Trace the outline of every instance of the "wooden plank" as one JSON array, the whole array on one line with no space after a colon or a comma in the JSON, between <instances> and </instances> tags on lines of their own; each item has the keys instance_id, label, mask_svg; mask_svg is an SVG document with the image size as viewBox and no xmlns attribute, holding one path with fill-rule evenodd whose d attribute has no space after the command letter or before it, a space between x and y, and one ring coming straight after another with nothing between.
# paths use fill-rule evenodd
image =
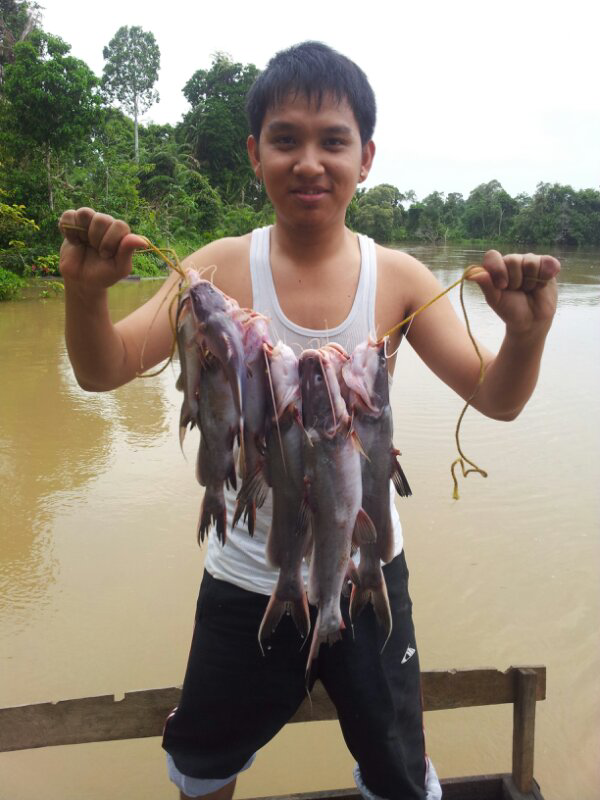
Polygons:
<instances>
[{"instance_id":1,"label":"wooden plank","mask_svg":"<svg viewBox=\"0 0 600 800\"><path fill-rule=\"evenodd\" d=\"M358 800L362 797L356 788L349 788L351 789L330 790L315 792L298 793L275 796L266 796L254 798L248 798L245 800Z\"/></svg>"},{"instance_id":2,"label":"wooden plank","mask_svg":"<svg viewBox=\"0 0 600 800\"><path fill-rule=\"evenodd\" d=\"M537 674L532 670L523 668L516 671L515 678L516 697L513 710L513 737L512 776L515 785L520 792L527 793L531 791L533 784L533 772Z\"/></svg>"},{"instance_id":3,"label":"wooden plank","mask_svg":"<svg viewBox=\"0 0 600 800\"><path fill-rule=\"evenodd\" d=\"M504 800L503 793L503 775L480 775L441 780L443 800Z\"/></svg>"},{"instance_id":4,"label":"wooden plank","mask_svg":"<svg viewBox=\"0 0 600 800\"><path fill-rule=\"evenodd\" d=\"M508 703L514 702L517 696L514 675L518 667L511 667L504 672L492 669L436 671L422 673L422 679L425 711ZM546 684L546 671L544 666L527 667L537 676L536 700L545 700Z\"/></svg>"},{"instance_id":5,"label":"wooden plank","mask_svg":"<svg viewBox=\"0 0 600 800\"><path fill-rule=\"evenodd\" d=\"M13 750L78 743L135 738L160 735L167 715L179 703L180 689L172 687L127 693L123 699L117 700L111 695L26 706L0 709L0 752ZM425 710L449 709L467 706L514 702L517 694L513 667L505 672L491 669L433 672L422 673ZM298 722L337 719L335 709L321 684L317 682L309 698L305 701L291 721ZM531 667L537 679L537 699L545 698L545 667Z\"/></svg>"},{"instance_id":6,"label":"wooden plank","mask_svg":"<svg viewBox=\"0 0 600 800\"><path fill-rule=\"evenodd\" d=\"M0 752L49 746L121 739L129 739L160 735L167 715L177 705L180 695L179 688L166 688L127 693L121 701L110 695L34 705L0 709Z\"/></svg>"},{"instance_id":7,"label":"wooden plank","mask_svg":"<svg viewBox=\"0 0 600 800\"><path fill-rule=\"evenodd\" d=\"M505 775L503 778L503 789L502 800L544 800L541 793L539 786L535 780L533 780L530 791L524 793L519 790L515 785L511 775Z\"/></svg>"},{"instance_id":8,"label":"wooden plank","mask_svg":"<svg viewBox=\"0 0 600 800\"><path fill-rule=\"evenodd\" d=\"M500 773L499 775L484 775L455 778L442 780L443 800L506 800L503 794L504 779L511 777ZM355 789L335 790L250 798L247 800L360 800L361 794Z\"/></svg>"}]
</instances>

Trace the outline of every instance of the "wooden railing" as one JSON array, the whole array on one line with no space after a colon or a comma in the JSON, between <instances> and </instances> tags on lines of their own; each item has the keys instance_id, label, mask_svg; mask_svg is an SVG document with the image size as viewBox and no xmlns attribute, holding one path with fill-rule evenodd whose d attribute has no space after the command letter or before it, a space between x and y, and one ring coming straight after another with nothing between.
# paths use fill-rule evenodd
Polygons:
<instances>
[{"instance_id":1,"label":"wooden railing","mask_svg":"<svg viewBox=\"0 0 600 800\"><path fill-rule=\"evenodd\" d=\"M514 705L512 775L486 776L444 782L444 798L476 798L480 800L497 797L520 798L540 798L533 776L535 714L536 702L546 698L546 669L541 666L528 667L512 667L504 672L493 669L434 671L422 673L424 709L428 711L510 703ZM167 714L179 703L180 689L176 687L127 692L121 700L109 695L0 709L0 752L81 743L160 736ZM292 723L337 719L336 710L322 686L318 681L311 694L311 702L305 701L292 719ZM321 797L356 797L356 793L342 792L319 793ZM473 782L473 792L465 794L451 787ZM502 794L491 794L491 784L498 785L503 784ZM487 794L482 782L488 782ZM475 790L477 780L481 786Z\"/></svg>"}]
</instances>

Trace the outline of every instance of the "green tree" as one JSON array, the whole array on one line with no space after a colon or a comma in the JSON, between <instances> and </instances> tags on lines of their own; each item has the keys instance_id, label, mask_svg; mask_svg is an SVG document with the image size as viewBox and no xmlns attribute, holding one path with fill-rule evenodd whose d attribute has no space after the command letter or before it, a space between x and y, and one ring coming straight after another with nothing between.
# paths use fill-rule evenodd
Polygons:
<instances>
[{"instance_id":1,"label":"green tree","mask_svg":"<svg viewBox=\"0 0 600 800\"><path fill-rule=\"evenodd\" d=\"M535 243L581 245L593 245L600 244L600 191L589 189L575 191L570 185L539 183L532 198L524 198L520 204L519 212L514 220L511 231L512 238L521 243Z\"/></svg>"},{"instance_id":2,"label":"green tree","mask_svg":"<svg viewBox=\"0 0 600 800\"><path fill-rule=\"evenodd\" d=\"M454 238L464 238L464 230L462 226L462 219L465 203L462 193L452 192L447 195L444 206L443 216L443 220L446 227L445 237Z\"/></svg>"},{"instance_id":3,"label":"green tree","mask_svg":"<svg viewBox=\"0 0 600 800\"><path fill-rule=\"evenodd\" d=\"M358 195L352 214L352 223L354 227L381 242L388 242L394 239L402 238L405 213L403 205L407 198L407 194L402 194L396 187L390 184L380 184Z\"/></svg>"},{"instance_id":4,"label":"green tree","mask_svg":"<svg viewBox=\"0 0 600 800\"><path fill-rule=\"evenodd\" d=\"M158 92L153 87L157 80L160 67L160 51L153 34L145 31L140 26L122 26L102 52L106 63L103 72L102 86L109 98L118 102L134 117L134 148L135 162L139 163L139 143L138 138L139 116L149 109L159 98Z\"/></svg>"},{"instance_id":5,"label":"green tree","mask_svg":"<svg viewBox=\"0 0 600 800\"><path fill-rule=\"evenodd\" d=\"M517 212L517 204L503 188L496 179L475 188L470 194L465 203L463 214L463 222L468 236L479 239L488 239L499 238L508 232L509 225L511 220Z\"/></svg>"},{"instance_id":6,"label":"green tree","mask_svg":"<svg viewBox=\"0 0 600 800\"><path fill-rule=\"evenodd\" d=\"M104 212L125 218L133 225L137 224L139 206L138 181L138 168L129 155L133 126L133 122L117 108L103 108L89 137L81 141L67 171L69 187L69 204L75 207L85 205L100 209Z\"/></svg>"},{"instance_id":7,"label":"green tree","mask_svg":"<svg viewBox=\"0 0 600 800\"><path fill-rule=\"evenodd\" d=\"M421 204L422 208L419 218L419 227L417 233L418 237L434 243L447 237L447 226L445 220L445 205L444 194L436 191L425 197Z\"/></svg>"},{"instance_id":8,"label":"green tree","mask_svg":"<svg viewBox=\"0 0 600 800\"><path fill-rule=\"evenodd\" d=\"M14 48L17 43L24 40L34 29L39 24L40 8L37 3L31 3L24 0L0 0L0 89L4 81L4 74L5 66L14 61Z\"/></svg>"},{"instance_id":9,"label":"green tree","mask_svg":"<svg viewBox=\"0 0 600 800\"><path fill-rule=\"evenodd\" d=\"M198 70L185 85L183 92L192 108L185 118L182 128L184 140L191 147L191 153L213 186L218 189L226 201L248 203L262 205L264 198L248 160L246 149L248 127L245 110L245 101L248 90L260 72L253 64L244 65L233 61L225 53L215 53L210 70Z\"/></svg>"},{"instance_id":10,"label":"green tree","mask_svg":"<svg viewBox=\"0 0 600 800\"><path fill-rule=\"evenodd\" d=\"M16 170L25 168L31 175L37 171L40 159L43 163L46 181L46 198L50 211L54 212L55 202L54 192L57 173L61 171L63 158L83 140L87 139L99 116L100 99L96 91L98 80L84 62L69 56L70 46L61 39L36 29L27 40L14 45L14 63L6 65L4 93L5 101L0 107L3 157L11 162Z\"/></svg>"}]
</instances>

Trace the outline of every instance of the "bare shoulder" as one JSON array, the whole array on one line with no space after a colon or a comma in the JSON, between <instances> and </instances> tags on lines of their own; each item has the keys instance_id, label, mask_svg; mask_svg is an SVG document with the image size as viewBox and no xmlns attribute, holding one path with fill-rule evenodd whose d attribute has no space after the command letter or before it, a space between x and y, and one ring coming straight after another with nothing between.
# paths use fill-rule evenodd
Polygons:
<instances>
[{"instance_id":1,"label":"bare shoulder","mask_svg":"<svg viewBox=\"0 0 600 800\"><path fill-rule=\"evenodd\" d=\"M396 322L408 315L436 292L438 285L437 281L431 272L422 262L405 252L398 250L377 245L376 248L378 275L378 283L377 298L378 306L387 323L391 317L396 317Z\"/></svg>"},{"instance_id":2,"label":"bare shoulder","mask_svg":"<svg viewBox=\"0 0 600 800\"><path fill-rule=\"evenodd\" d=\"M205 277L210 278L218 288L238 301L241 306L250 307L252 303L252 290L249 260L251 233L238 237L228 237L213 241L186 258L183 263L184 267L192 268L199 271L206 270ZM210 271L211 266L214 270Z\"/></svg>"}]
</instances>

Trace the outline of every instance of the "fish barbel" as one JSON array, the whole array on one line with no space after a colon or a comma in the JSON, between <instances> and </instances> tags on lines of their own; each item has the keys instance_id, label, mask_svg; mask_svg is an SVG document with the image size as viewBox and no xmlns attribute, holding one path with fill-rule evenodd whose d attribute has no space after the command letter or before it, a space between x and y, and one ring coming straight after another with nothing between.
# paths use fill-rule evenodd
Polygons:
<instances>
[{"instance_id":1,"label":"fish barbel","mask_svg":"<svg viewBox=\"0 0 600 800\"><path fill-rule=\"evenodd\" d=\"M342 369L343 378L348 388L348 406L353 418L353 423L365 454L362 464L362 505L374 524L378 536L374 544L361 544L357 584L353 585L349 616L354 621L367 602L371 601L376 615L386 633L386 642L391 632L392 622L386 586L380 562L388 563L394 555L394 540L390 504L390 478L401 496L410 496L411 490L396 457L399 452L393 448L393 424L389 396L389 382L385 343L369 341L358 345Z\"/></svg>"},{"instance_id":2,"label":"fish barbel","mask_svg":"<svg viewBox=\"0 0 600 800\"><path fill-rule=\"evenodd\" d=\"M241 437L241 417L234 401L229 381L219 360L210 354L204 357L200 380L201 387L198 400L198 425L200 429L201 437L197 461L196 475L199 482L205 489L198 525L198 542L203 541L210 527L214 522L219 540L225 544L227 523L224 493L224 485L230 485L235 489L237 484L234 455L234 442Z\"/></svg>"},{"instance_id":3,"label":"fish barbel","mask_svg":"<svg viewBox=\"0 0 600 800\"><path fill-rule=\"evenodd\" d=\"M269 367L272 381L274 405L266 432L267 460L267 476L272 489L273 509L271 526L267 540L266 554L270 565L279 568L279 576L264 614L259 631L260 644L274 632L284 613L289 612L302 637L306 638L310 630L310 619L302 575L302 563L310 544L310 529L307 518L299 525L300 514L304 496L304 473L302 451L304 434L301 423L301 399L297 357L291 348L279 342L269 354Z\"/></svg>"},{"instance_id":4,"label":"fish barbel","mask_svg":"<svg viewBox=\"0 0 600 800\"><path fill-rule=\"evenodd\" d=\"M362 494L360 457L350 434L350 418L343 400L333 364L326 351L305 350L300 357L300 369L303 421L306 434L303 448L305 468L305 510L310 518L313 542L309 576L308 597L310 603L319 606L308 662L308 670L322 642L333 643L339 639L344 625L340 609L340 596L348 568L353 540L357 544L376 541L376 534L372 522L362 508Z\"/></svg>"}]
</instances>

